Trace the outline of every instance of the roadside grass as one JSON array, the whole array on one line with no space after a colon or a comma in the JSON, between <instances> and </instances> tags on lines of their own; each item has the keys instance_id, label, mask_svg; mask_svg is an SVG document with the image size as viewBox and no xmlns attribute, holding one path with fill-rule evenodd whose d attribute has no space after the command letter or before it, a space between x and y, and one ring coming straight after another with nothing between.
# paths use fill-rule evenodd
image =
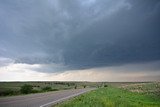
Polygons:
<instances>
[{"instance_id":1,"label":"roadside grass","mask_svg":"<svg viewBox=\"0 0 160 107\"><path fill-rule=\"evenodd\" d=\"M101 88L87 93L74 98L69 100L65 102L63 102L52 107L160 107L160 99L157 95L157 97L150 95L144 94L146 93L141 93L131 92L127 90L115 87L109 86L110 87Z\"/></svg>"}]
</instances>

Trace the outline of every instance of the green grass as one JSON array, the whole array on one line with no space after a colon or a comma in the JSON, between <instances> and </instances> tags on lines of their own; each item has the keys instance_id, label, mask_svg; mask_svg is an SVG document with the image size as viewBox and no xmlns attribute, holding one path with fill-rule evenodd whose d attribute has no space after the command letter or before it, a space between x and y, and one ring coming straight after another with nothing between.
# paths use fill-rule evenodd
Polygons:
<instances>
[{"instance_id":1,"label":"green grass","mask_svg":"<svg viewBox=\"0 0 160 107\"><path fill-rule=\"evenodd\" d=\"M110 87L105 88L101 88L87 93L70 100L67 101L60 104L56 105L56 107L160 107L160 97L157 96L157 97L149 95L142 93L134 93L127 90L122 89L110 86Z\"/></svg>"}]
</instances>

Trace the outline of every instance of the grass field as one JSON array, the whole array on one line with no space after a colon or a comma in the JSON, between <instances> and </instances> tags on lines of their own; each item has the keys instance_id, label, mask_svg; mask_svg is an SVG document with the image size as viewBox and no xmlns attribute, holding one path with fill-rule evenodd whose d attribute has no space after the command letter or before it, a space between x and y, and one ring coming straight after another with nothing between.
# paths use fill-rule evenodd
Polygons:
<instances>
[{"instance_id":1,"label":"grass field","mask_svg":"<svg viewBox=\"0 0 160 107\"><path fill-rule=\"evenodd\" d=\"M123 83L116 84L116 83L112 85L111 84L107 87L101 88L98 89L87 93L83 95L79 96L75 98L59 104L55 106L58 107L160 107L160 83L158 82L154 83L127 83L123 84ZM138 90L140 91L137 91Z\"/></svg>"}]
</instances>

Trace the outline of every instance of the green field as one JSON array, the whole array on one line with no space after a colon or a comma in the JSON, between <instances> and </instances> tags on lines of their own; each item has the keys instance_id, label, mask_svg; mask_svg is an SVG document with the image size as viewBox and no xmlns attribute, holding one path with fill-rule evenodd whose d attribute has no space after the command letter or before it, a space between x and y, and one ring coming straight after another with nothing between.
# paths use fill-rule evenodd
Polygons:
<instances>
[{"instance_id":1,"label":"green field","mask_svg":"<svg viewBox=\"0 0 160 107\"><path fill-rule=\"evenodd\" d=\"M155 83L132 83L122 84L124 83L115 84L111 85L110 83L108 87L106 87L100 88L96 90L92 91L82 95L75 98L59 104L55 106L58 107L160 107L160 83L158 82Z\"/></svg>"}]
</instances>

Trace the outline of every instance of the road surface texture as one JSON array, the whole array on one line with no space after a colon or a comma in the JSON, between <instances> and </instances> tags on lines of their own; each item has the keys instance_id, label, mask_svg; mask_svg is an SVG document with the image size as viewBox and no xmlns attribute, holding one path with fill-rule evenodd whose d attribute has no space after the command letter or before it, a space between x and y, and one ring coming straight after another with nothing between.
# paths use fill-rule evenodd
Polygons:
<instances>
[{"instance_id":1,"label":"road surface texture","mask_svg":"<svg viewBox=\"0 0 160 107\"><path fill-rule=\"evenodd\" d=\"M86 92L89 91L93 90L93 88L91 89L92 88L87 88L85 89L77 89L67 90L51 92L35 94L26 95L22 96L16 96L10 97L0 98L0 107L50 107L50 106L55 104L57 103L73 97L77 96Z\"/></svg>"}]
</instances>

